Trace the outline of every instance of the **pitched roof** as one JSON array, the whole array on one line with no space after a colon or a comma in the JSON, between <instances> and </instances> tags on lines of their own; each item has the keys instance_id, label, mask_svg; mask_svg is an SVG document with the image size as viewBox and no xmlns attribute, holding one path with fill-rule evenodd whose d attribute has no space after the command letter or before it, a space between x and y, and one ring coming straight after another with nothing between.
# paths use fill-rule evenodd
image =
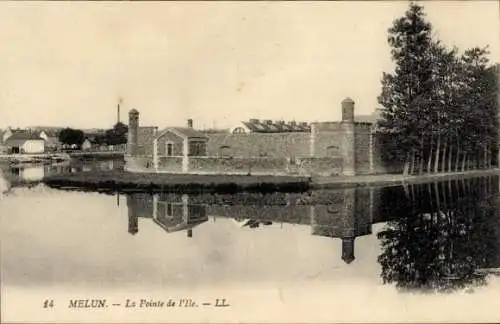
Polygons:
<instances>
[{"instance_id":1,"label":"pitched roof","mask_svg":"<svg viewBox=\"0 0 500 324\"><path fill-rule=\"evenodd\" d=\"M270 120L263 121L256 119L251 119L248 121L244 121L242 122L250 131L258 133L273 133L296 132L310 132L310 125L304 122L299 123L293 122L286 123L283 121L274 122Z\"/></svg>"},{"instance_id":2,"label":"pitched roof","mask_svg":"<svg viewBox=\"0 0 500 324\"><path fill-rule=\"evenodd\" d=\"M36 132L16 131L5 141L8 142L12 140L43 140L39 135L39 134L40 133Z\"/></svg>"},{"instance_id":3,"label":"pitched roof","mask_svg":"<svg viewBox=\"0 0 500 324\"><path fill-rule=\"evenodd\" d=\"M207 136L203 133L192 128L186 127L173 127L165 129L168 130L172 130L183 135L184 136L188 138L207 138Z\"/></svg>"}]
</instances>

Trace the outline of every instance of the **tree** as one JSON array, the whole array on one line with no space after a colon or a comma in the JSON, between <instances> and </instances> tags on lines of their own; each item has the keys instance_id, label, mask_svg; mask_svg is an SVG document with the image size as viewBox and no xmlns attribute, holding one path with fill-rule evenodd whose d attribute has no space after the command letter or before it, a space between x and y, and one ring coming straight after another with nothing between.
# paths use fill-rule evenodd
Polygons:
<instances>
[{"instance_id":1,"label":"tree","mask_svg":"<svg viewBox=\"0 0 500 324\"><path fill-rule=\"evenodd\" d=\"M490 168L495 162L497 166L498 138L498 85L498 74L495 67L489 66L488 53L487 48L472 48L459 55L457 48L447 49L440 41L431 39L431 25L425 21L422 7L412 3L404 16L394 21L393 25L389 30L388 40L395 69L394 73L383 73L382 90L378 100L383 108L376 135L382 147L382 160L387 163L400 163L404 165L403 174L408 174L428 172L464 171L474 168Z\"/></svg>"},{"instance_id":2,"label":"tree","mask_svg":"<svg viewBox=\"0 0 500 324\"><path fill-rule=\"evenodd\" d=\"M430 105L432 86L432 65L430 53L431 45L431 25L424 18L423 7L412 3L404 16L394 21L393 25L389 30L388 42L391 47L391 54L396 66L394 73L384 73L382 80L382 92L378 99L382 107L382 119L379 123L379 136L383 142L391 141L399 143L393 147L390 155L385 155L386 160L389 156L405 163L404 173L413 172L416 158L422 160L422 150L425 135L420 130L427 127L430 123L425 114Z\"/></svg>"},{"instance_id":3,"label":"tree","mask_svg":"<svg viewBox=\"0 0 500 324\"><path fill-rule=\"evenodd\" d=\"M71 145L75 145L79 147L81 146L85 139L84 132L81 130L74 129L70 128L66 128L62 130L61 130L59 134L59 140L62 144Z\"/></svg>"},{"instance_id":4,"label":"tree","mask_svg":"<svg viewBox=\"0 0 500 324\"><path fill-rule=\"evenodd\" d=\"M428 184L412 185L412 195L405 199L399 197L397 206L399 210L388 210L387 206L393 206L394 195L382 193L380 211L386 214L390 212L398 214L377 235L381 242L382 250L378 260L382 268L381 276L385 284L394 284L399 288L411 290L451 291L458 289L487 285L487 277L477 271L482 268L490 268L497 263L499 250L498 240L496 210L495 194L498 182L492 186L488 178L481 178Z\"/></svg>"},{"instance_id":5,"label":"tree","mask_svg":"<svg viewBox=\"0 0 500 324\"><path fill-rule=\"evenodd\" d=\"M106 131L105 136L105 142L109 145L113 145L126 144L127 140L128 126L120 122L116 123L113 128Z\"/></svg>"}]
</instances>

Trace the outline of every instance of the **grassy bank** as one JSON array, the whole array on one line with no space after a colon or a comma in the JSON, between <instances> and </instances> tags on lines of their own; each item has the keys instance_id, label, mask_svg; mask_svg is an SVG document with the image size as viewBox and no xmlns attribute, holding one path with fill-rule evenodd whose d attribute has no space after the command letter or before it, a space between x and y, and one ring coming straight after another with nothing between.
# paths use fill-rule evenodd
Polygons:
<instances>
[{"instance_id":1,"label":"grassy bank","mask_svg":"<svg viewBox=\"0 0 500 324\"><path fill-rule=\"evenodd\" d=\"M98 171L56 175L45 177L43 182L52 188L81 188L82 190L99 191L113 190L124 192L138 192L151 191L193 193L225 193L248 192L306 192L309 188L309 178L303 178L280 176L256 176L222 175L204 175L170 174L135 173L116 171Z\"/></svg>"}]
</instances>

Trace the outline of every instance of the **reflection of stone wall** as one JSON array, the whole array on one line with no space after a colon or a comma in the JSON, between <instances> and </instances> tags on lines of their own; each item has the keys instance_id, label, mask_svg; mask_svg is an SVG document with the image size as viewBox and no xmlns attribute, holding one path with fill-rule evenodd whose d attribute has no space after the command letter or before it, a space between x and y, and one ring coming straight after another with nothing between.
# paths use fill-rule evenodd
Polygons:
<instances>
[{"instance_id":1,"label":"reflection of stone wall","mask_svg":"<svg viewBox=\"0 0 500 324\"><path fill-rule=\"evenodd\" d=\"M127 195L127 206L130 214L136 216L134 217L152 218L153 210L153 200L152 195L144 193L135 193Z\"/></svg>"},{"instance_id":2,"label":"reflection of stone wall","mask_svg":"<svg viewBox=\"0 0 500 324\"><path fill-rule=\"evenodd\" d=\"M310 224L309 206L280 206L250 205L210 205L208 208L208 214L223 217L228 217L238 219L248 218L262 220L269 220L275 222L280 222L296 224Z\"/></svg>"}]
</instances>

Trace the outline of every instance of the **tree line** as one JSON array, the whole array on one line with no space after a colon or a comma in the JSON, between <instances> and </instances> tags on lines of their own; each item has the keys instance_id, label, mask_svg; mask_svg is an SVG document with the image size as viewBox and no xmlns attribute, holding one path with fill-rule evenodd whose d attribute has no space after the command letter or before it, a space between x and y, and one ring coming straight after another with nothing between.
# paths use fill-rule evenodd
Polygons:
<instances>
[{"instance_id":1,"label":"tree line","mask_svg":"<svg viewBox=\"0 0 500 324\"><path fill-rule=\"evenodd\" d=\"M113 128L106 130L103 134L92 135L92 144L99 145L115 145L126 144L127 140L128 126L120 122L113 126ZM59 132L58 138L61 143L72 146L75 145L80 148L87 137L88 137L82 130L70 128L65 128Z\"/></svg>"},{"instance_id":2,"label":"tree line","mask_svg":"<svg viewBox=\"0 0 500 324\"><path fill-rule=\"evenodd\" d=\"M415 174L460 171L483 168L490 168L498 165L498 120L497 116L498 104L497 99L499 66L490 64L488 57L488 48L473 47L461 53L457 48L447 48L440 40L433 37L431 24L425 20L425 14L422 6L411 3L405 15L395 20L388 32L388 42L391 48L391 56L395 66L394 73L384 73L382 79L382 89L378 101L381 106L381 119L378 123L376 135L382 147L382 159L388 164L402 164L404 174Z\"/></svg>"}]
</instances>

